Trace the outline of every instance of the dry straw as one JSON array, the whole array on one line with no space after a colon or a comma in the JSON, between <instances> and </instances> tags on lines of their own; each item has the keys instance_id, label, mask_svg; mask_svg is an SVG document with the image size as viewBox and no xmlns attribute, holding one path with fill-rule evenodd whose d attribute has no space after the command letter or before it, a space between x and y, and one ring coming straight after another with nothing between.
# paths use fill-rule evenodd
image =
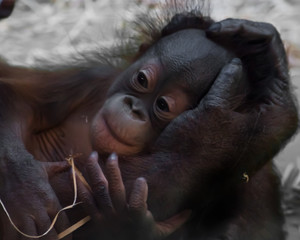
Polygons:
<instances>
[{"instance_id":1,"label":"dry straw","mask_svg":"<svg viewBox=\"0 0 300 240\"><path fill-rule=\"evenodd\" d=\"M51 225L49 227L43 234L39 235L36 236L27 234L21 231L16 225L13 221L4 204L0 198L0 203L9 220L11 224L17 232L28 238L37 239L41 238L47 235L53 228L57 220L60 213L66 210L71 209L78 205L82 203L83 202L77 202L77 187L76 174L80 180L81 181L82 181L87 188L90 189L90 187L86 181L83 177L79 170L75 167L74 160L75 155L70 155L70 156L66 158L66 159L71 166L72 170L73 186L74 190L74 194L73 203L59 210L52 221ZM86 217L82 219L62 232L58 234L58 239L61 239L73 232L77 229L82 226L92 218L90 216L86 216Z\"/></svg>"}]
</instances>

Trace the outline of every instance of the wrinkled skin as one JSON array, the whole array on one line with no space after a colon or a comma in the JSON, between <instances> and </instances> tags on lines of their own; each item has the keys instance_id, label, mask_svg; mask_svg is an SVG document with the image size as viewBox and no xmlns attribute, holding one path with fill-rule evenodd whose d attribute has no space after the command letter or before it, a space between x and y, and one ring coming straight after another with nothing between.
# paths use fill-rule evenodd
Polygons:
<instances>
[{"instance_id":1,"label":"wrinkled skin","mask_svg":"<svg viewBox=\"0 0 300 240\"><path fill-rule=\"evenodd\" d=\"M153 239L169 238L204 239L283 239L276 178L270 166L270 160L293 133L297 125L297 114L289 88L289 80L285 55L279 35L271 25L239 20L226 20L211 26L206 36L230 49L241 59L247 74L247 79L243 73L241 63L226 51L223 60L216 51L212 56L204 49L220 49L211 42L203 46L204 32L199 30L183 30L163 38L158 44L151 48L133 65L116 77L117 73L105 67L83 71L72 70L65 73L31 72L23 69L10 67L1 63L0 68L1 83L0 120L2 125L1 140L1 196L14 220L27 234L41 234L60 207L71 202L72 193L67 188L70 178L65 162L58 162L71 153L83 153L76 161L79 168L88 180L93 190L92 195L81 185L80 196L85 202L83 210L94 217L94 222L74 234L74 238L86 239L88 235L103 238L112 233L116 222L116 228L123 229L123 222L109 221L112 230L98 229L110 219L114 208L118 210L116 219L122 219L122 207L128 203L129 216L125 217L125 226L129 225L132 230L125 235L116 231L115 238L146 239L141 234L147 230L146 238ZM120 117L120 126L129 130L125 133L113 125L114 133L104 124L106 119L123 109L127 109L124 116ZM23 239L2 216L2 238L7 239ZM54 230L43 239L57 239L57 234L68 225L68 219L63 214ZM120 159L121 180L118 165L105 157L113 150L122 155ZM155 79L156 84L143 85L143 81L135 81L142 70L148 79ZM178 96L185 101L166 111L165 103L171 106ZM251 183L245 184L241 179L244 171L250 175ZM76 221L72 215L86 216L78 209L69 215L71 221ZM181 212L187 209L192 211L192 215L184 227L172 234L179 227L188 219L190 212ZM88 156L93 149L100 153L100 159ZM264 202L270 206L263 209L255 199ZM136 137L133 125L138 125L141 130ZM156 107L163 112L162 118L155 114ZM183 85L190 86L188 93L181 91ZM45 78L49 80L45 88L40 88L41 82L46 83ZM52 147L58 139L61 148ZM150 78L143 64L150 67ZM122 107L114 111L115 101ZM190 42L189 46L182 47L187 38ZM22 84L14 79L24 76ZM53 163L48 166L35 160ZM129 119L133 124L128 124L121 119ZM174 78L179 79L179 86L174 83ZM152 123L154 115L159 120ZM262 211L261 219L255 218ZM22 91L23 83L26 87L26 92ZM166 102L156 101L161 97ZM125 193L130 202L124 200ZM203 72L210 73L203 78ZM157 52L160 57L158 62L156 56ZM101 168L109 180L104 177ZM107 93L107 100L102 96ZM84 114L86 121L81 121ZM156 222L151 218L150 211ZM148 188L149 195L146 203ZM150 125L155 127L149 130Z\"/></svg>"}]
</instances>

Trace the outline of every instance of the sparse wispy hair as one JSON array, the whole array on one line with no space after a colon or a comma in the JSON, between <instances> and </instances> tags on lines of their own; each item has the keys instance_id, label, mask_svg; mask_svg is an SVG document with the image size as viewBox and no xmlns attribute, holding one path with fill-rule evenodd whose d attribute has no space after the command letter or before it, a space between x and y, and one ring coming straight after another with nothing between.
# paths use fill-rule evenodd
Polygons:
<instances>
[{"instance_id":1,"label":"sparse wispy hair","mask_svg":"<svg viewBox=\"0 0 300 240\"><path fill-rule=\"evenodd\" d=\"M166 35L183 29L192 28L206 29L213 21L210 17L210 5L208 0L189 0L185 1L181 0L166 0L161 2L154 8L148 8L140 9L141 12L138 13L133 21L124 21L122 28L116 30L116 38L112 46L99 48L85 51L79 51L61 62L57 64L58 60L57 58L53 64L46 61L42 62L42 68L53 69L55 70L63 68L76 67L85 68L99 65L108 65L122 70L135 60L139 54L140 48L142 45L150 46Z\"/></svg>"}]
</instances>

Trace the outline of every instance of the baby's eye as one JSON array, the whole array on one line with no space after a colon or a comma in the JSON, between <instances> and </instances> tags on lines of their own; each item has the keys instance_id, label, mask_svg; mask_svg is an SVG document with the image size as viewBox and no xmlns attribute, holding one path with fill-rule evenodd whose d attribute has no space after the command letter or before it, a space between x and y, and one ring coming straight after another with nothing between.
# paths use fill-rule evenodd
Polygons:
<instances>
[{"instance_id":1,"label":"baby's eye","mask_svg":"<svg viewBox=\"0 0 300 240\"><path fill-rule=\"evenodd\" d=\"M156 104L157 108L161 111L165 112L169 112L170 111L169 108L167 101L162 97L161 97L157 99Z\"/></svg>"},{"instance_id":2,"label":"baby's eye","mask_svg":"<svg viewBox=\"0 0 300 240\"><path fill-rule=\"evenodd\" d=\"M140 71L137 76L137 81L142 87L147 89L148 87L148 80L145 74L146 73L144 73L141 71Z\"/></svg>"}]
</instances>

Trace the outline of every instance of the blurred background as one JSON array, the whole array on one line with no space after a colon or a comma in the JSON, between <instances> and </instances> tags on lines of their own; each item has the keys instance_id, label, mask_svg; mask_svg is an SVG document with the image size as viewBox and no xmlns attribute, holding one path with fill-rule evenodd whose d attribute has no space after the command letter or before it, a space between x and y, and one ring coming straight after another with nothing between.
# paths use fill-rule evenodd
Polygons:
<instances>
[{"instance_id":1,"label":"blurred background","mask_svg":"<svg viewBox=\"0 0 300 240\"><path fill-rule=\"evenodd\" d=\"M18 0L12 15L7 19L0 22L0 56L12 64L32 66L41 64L44 60L51 61L92 49L111 46L118 37L115 30L123 27L126 21L134 19L135 14L144 11L156 9L160 1L156 0L28 0ZM290 65L290 73L296 96L300 99L300 0L254 0L250 1L236 0L211 0L211 16L216 20L221 20L228 17L241 18L272 23L280 32L288 54ZM284 208L287 219L286 227L288 234L288 240L300 240L300 134L298 134L276 158L275 162L282 177Z\"/></svg>"}]
</instances>

